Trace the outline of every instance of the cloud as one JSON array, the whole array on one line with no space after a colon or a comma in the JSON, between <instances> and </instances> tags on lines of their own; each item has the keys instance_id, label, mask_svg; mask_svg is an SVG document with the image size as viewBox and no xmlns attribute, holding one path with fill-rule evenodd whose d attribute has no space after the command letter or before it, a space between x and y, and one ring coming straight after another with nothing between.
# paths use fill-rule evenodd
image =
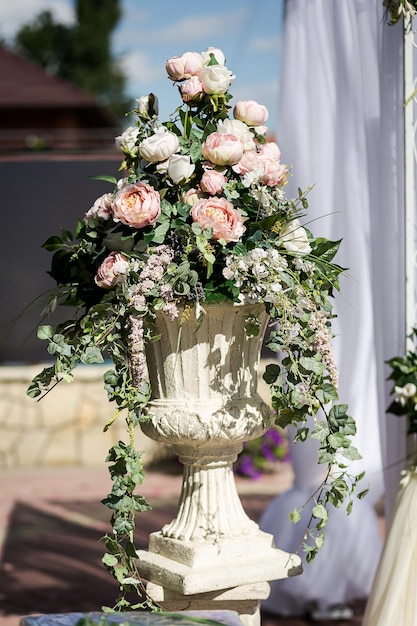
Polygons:
<instances>
[{"instance_id":1,"label":"cloud","mask_svg":"<svg viewBox=\"0 0 417 626\"><path fill-rule=\"evenodd\" d=\"M250 40L249 45L250 50L256 52L273 52L281 49L281 38L277 36L272 37L257 38Z\"/></svg>"},{"instance_id":2,"label":"cloud","mask_svg":"<svg viewBox=\"0 0 417 626\"><path fill-rule=\"evenodd\" d=\"M150 83L158 81L161 78L166 77L165 68L164 66L153 62L151 54L141 51L135 51L124 55L121 59L121 66L126 75L129 77L129 82L133 85L137 86L146 85Z\"/></svg>"},{"instance_id":3,"label":"cloud","mask_svg":"<svg viewBox=\"0 0 417 626\"><path fill-rule=\"evenodd\" d=\"M16 2L11 1L7 2L0 2L0 33L8 42L12 39L21 26L33 20L40 12L48 10L51 11L55 19L60 22L68 24L73 23L74 19L74 10L71 0L20 0Z\"/></svg>"},{"instance_id":4,"label":"cloud","mask_svg":"<svg viewBox=\"0 0 417 626\"><path fill-rule=\"evenodd\" d=\"M216 36L228 34L239 31L245 23L248 12L244 9L223 13L210 13L188 16L180 20L171 22L167 27L141 34L141 44L148 43L181 43L183 46L185 41L188 44L192 42L210 38Z\"/></svg>"}]
</instances>

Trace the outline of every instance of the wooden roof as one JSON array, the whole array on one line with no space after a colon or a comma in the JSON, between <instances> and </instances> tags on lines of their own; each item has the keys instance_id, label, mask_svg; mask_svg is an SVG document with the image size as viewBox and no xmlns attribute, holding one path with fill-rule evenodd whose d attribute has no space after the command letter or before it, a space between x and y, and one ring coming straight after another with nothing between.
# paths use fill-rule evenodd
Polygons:
<instances>
[{"instance_id":1,"label":"wooden roof","mask_svg":"<svg viewBox=\"0 0 417 626\"><path fill-rule=\"evenodd\" d=\"M78 109L95 109L97 113L97 126L117 126L117 122L114 117L91 96L75 86L55 76L50 75L40 66L0 45L0 109Z\"/></svg>"}]
</instances>

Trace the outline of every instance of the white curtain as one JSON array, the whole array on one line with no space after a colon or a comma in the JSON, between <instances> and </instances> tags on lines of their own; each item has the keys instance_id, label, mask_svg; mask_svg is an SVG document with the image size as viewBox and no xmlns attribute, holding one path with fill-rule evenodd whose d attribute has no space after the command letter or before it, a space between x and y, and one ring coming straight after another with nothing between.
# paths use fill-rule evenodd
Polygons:
<instances>
[{"instance_id":1,"label":"white curtain","mask_svg":"<svg viewBox=\"0 0 417 626\"><path fill-rule=\"evenodd\" d=\"M271 595L264 607L276 613L291 614L303 612L310 601L316 600L321 605L344 603L356 597L366 597L370 590L378 561L381 547L373 505L385 493L388 511L394 499L405 448L405 425L396 418L385 413L388 402L385 360L404 351L404 317L402 114L402 30L384 25L382 0L286 0L280 115L277 140L281 148L282 160L293 167L288 186L288 196L296 195L297 187L315 186L309 196L310 209L304 221L315 235L343 240L337 262L348 269L348 277L341 280L341 294L336 294L335 351L340 373L340 401L349 403L350 413L356 420L358 433L354 441L364 459L351 464L351 472L367 471L363 486L370 486L371 492L363 502L355 501L352 515L348 517L344 510L333 511L324 548L299 578L273 582ZM292 447L295 476L294 489L273 501L264 514L261 526L275 535L277 546L286 549L296 549L299 538L288 522L288 508L304 493L310 495L312 485L317 485L320 477L311 455L302 445Z\"/></svg>"}]
</instances>

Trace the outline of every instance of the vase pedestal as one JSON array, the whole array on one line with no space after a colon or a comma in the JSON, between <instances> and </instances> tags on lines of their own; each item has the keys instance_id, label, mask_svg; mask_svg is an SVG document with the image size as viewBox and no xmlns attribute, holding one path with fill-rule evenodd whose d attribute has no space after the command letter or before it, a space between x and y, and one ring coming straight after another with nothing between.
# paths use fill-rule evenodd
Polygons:
<instances>
[{"instance_id":1,"label":"vase pedestal","mask_svg":"<svg viewBox=\"0 0 417 626\"><path fill-rule=\"evenodd\" d=\"M270 590L269 581L301 574L302 570L300 557L275 548L273 536L260 530L258 525L245 514L238 495L230 462L219 460L217 450L215 460L209 456L203 465L201 457L192 464L184 463L184 476L177 517L160 531L150 534L148 551L138 551L139 569L142 577L148 581L147 592L154 601L168 611L195 610L232 610L237 612L244 626L260 626L260 602L269 596Z\"/></svg>"},{"instance_id":2,"label":"vase pedestal","mask_svg":"<svg viewBox=\"0 0 417 626\"><path fill-rule=\"evenodd\" d=\"M237 611L245 626L260 626L259 603L269 595L269 581L302 573L301 558L275 548L273 536L260 530L258 525L246 515L238 495L232 467L245 441L261 436L271 425L271 411L257 392L257 371L261 346L268 319L264 307L258 304L238 305L227 303L206 304L204 319L197 321L191 318L171 321L161 312L157 313L157 326L160 340L150 343L147 349L147 362L153 397L146 408L148 419L140 423L143 432L152 439L170 445L184 466L182 488L176 517L159 531L150 535L148 551L138 551L140 575L149 582L148 592L153 599L168 610L195 609L211 609L216 606ZM244 328L255 319L259 325L259 335L248 337Z\"/></svg>"}]
</instances>

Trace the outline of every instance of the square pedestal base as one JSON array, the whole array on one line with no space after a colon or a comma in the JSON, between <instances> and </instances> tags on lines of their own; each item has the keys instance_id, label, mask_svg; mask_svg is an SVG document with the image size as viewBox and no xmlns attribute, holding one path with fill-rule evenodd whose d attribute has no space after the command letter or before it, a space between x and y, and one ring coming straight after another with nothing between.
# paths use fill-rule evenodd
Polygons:
<instances>
[{"instance_id":1,"label":"square pedestal base","mask_svg":"<svg viewBox=\"0 0 417 626\"><path fill-rule=\"evenodd\" d=\"M241 622L245 626L260 626L260 601L266 599L270 593L270 587L267 582L248 585L244 585L230 589L226 589L198 594L191 596L186 596L152 583L148 583L147 592L154 601L163 607L167 611L199 611L210 610L233 611L237 613Z\"/></svg>"}]
</instances>

